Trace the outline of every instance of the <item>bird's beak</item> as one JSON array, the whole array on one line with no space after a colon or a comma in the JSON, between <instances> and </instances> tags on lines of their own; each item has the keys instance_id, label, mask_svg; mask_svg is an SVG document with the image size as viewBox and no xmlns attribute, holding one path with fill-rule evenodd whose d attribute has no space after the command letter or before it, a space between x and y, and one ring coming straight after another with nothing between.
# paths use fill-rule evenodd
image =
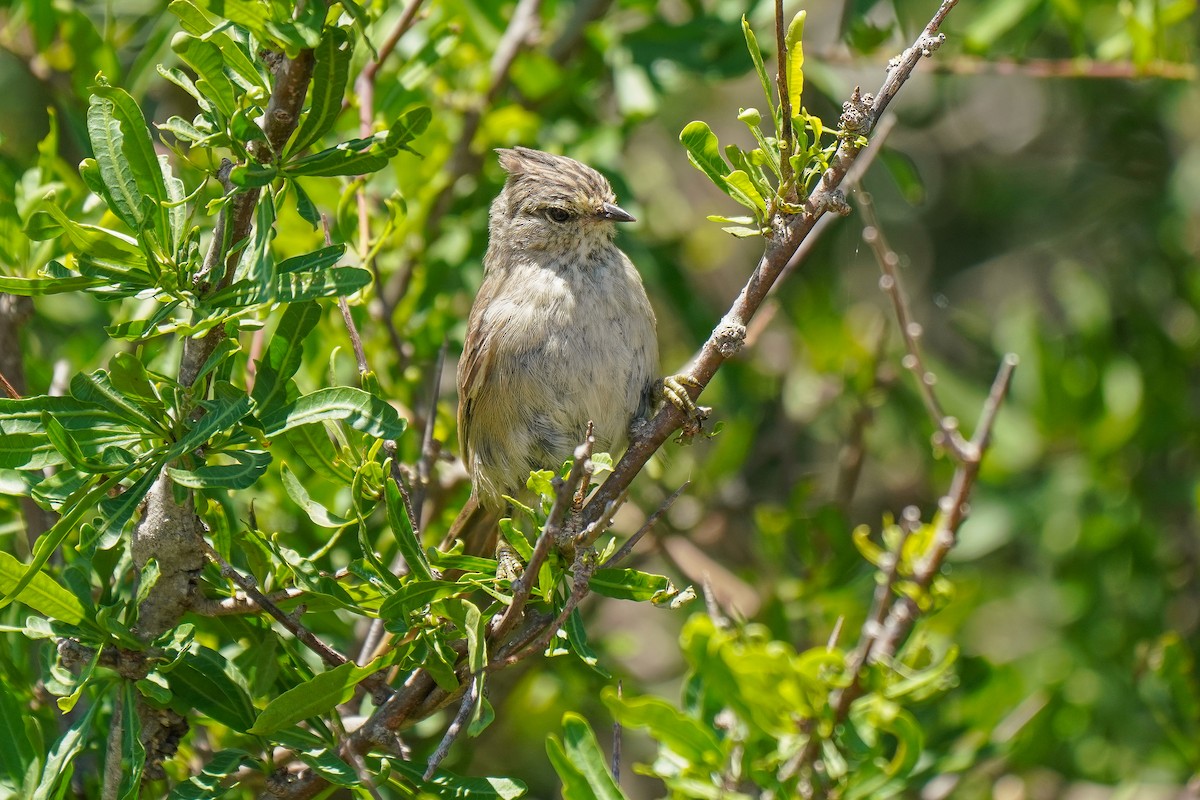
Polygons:
<instances>
[{"instance_id":1,"label":"bird's beak","mask_svg":"<svg viewBox=\"0 0 1200 800\"><path fill-rule=\"evenodd\" d=\"M599 216L603 219L616 222L632 222L637 221L635 217L615 204L609 203L604 203Z\"/></svg>"}]
</instances>

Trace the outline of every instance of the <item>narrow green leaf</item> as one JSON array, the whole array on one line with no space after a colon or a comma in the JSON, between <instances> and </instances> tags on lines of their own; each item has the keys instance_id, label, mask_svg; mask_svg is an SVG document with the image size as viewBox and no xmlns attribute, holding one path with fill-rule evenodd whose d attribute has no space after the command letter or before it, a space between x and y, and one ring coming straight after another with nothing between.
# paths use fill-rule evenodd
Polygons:
<instances>
[{"instance_id":1,"label":"narrow green leaf","mask_svg":"<svg viewBox=\"0 0 1200 800\"><path fill-rule=\"evenodd\" d=\"M414 578L420 580L430 580L432 576L426 556L409 517L398 487L394 480L387 480L385 494L388 521L399 548Z\"/></svg>"},{"instance_id":2,"label":"narrow green leaf","mask_svg":"<svg viewBox=\"0 0 1200 800\"><path fill-rule=\"evenodd\" d=\"M122 682L120 690L121 702L121 772L118 796L121 800L138 800L141 792L142 777L145 765L146 751L140 736L141 726L138 710L138 699L139 693L133 682Z\"/></svg>"},{"instance_id":3,"label":"narrow green leaf","mask_svg":"<svg viewBox=\"0 0 1200 800\"><path fill-rule=\"evenodd\" d=\"M564 734L561 743L557 736L547 737L547 752L553 767L563 783L562 790L563 800L627 800L609 772L606 760L587 721L577 714L569 713L563 717Z\"/></svg>"},{"instance_id":4,"label":"narrow green leaf","mask_svg":"<svg viewBox=\"0 0 1200 800\"><path fill-rule=\"evenodd\" d=\"M167 468L168 475L175 484L194 489L216 489L243 490L252 487L266 470L271 462L271 456L269 452L247 451L229 451L222 454L237 462L232 464L206 464L191 470Z\"/></svg>"},{"instance_id":5,"label":"narrow green leaf","mask_svg":"<svg viewBox=\"0 0 1200 800\"><path fill-rule=\"evenodd\" d=\"M321 673L275 697L258 716L249 732L253 734L266 735L291 726L308 718L318 716L347 701L353 694L356 686L365 678L384 666L382 659L376 659L362 668L350 661Z\"/></svg>"},{"instance_id":6,"label":"narrow green leaf","mask_svg":"<svg viewBox=\"0 0 1200 800\"><path fill-rule=\"evenodd\" d=\"M156 435L169 435L169 421L161 421L150 416L137 404L115 389L106 371L98 370L90 374L80 373L73 377L70 384L71 395L78 400L107 409L124 421Z\"/></svg>"},{"instance_id":7,"label":"narrow green leaf","mask_svg":"<svg viewBox=\"0 0 1200 800\"><path fill-rule=\"evenodd\" d=\"M221 51L216 44L182 32L176 34L171 43L172 49L180 59L197 73L196 87L217 109L225 119L231 118L238 109L237 93L233 84L224 71L224 62Z\"/></svg>"},{"instance_id":8,"label":"narrow green leaf","mask_svg":"<svg viewBox=\"0 0 1200 800\"><path fill-rule=\"evenodd\" d=\"M285 172L291 176L334 176L367 174L380 170L402 149L409 149L406 145L426 128L431 119L430 108L422 106L405 113L389 130L365 138L348 141L319 152L293 160L285 165Z\"/></svg>"},{"instance_id":9,"label":"narrow green leaf","mask_svg":"<svg viewBox=\"0 0 1200 800\"><path fill-rule=\"evenodd\" d=\"M206 647L195 645L164 674L175 700L176 710L197 711L236 731L245 732L253 725L257 712L244 688L232 679L228 673L234 668L220 653Z\"/></svg>"},{"instance_id":10,"label":"narrow green leaf","mask_svg":"<svg viewBox=\"0 0 1200 800\"><path fill-rule=\"evenodd\" d=\"M593 591L608 597L638 601L651 600L665 593L673 595L678 593L672 582L665 576L648 573L633 569L602 568L596 570L589 584Z\"/></svg>"},{"instance_id":11,"label":"narrow green leaf","mask_svg":"<svg viewBox=\"0 0 1200 800\"><path fill-rule=\"evenodd\" d=\"M265 435L271 438L297 427L327 420L341 421L376 438L395 439L402 435L407 424L387 402L351 386L321 389L299 398L294 402L278 408L265 411L261 419Z\"/></svg>"},{"instance_id":12,"label":"narrow green leaf","mask_svg":"<svg viewBox=\"0 0 1200 800\"><path fill-rule=\"evenodd\" d=\"M424 762L396 760L389 763L393 770L400 773L414 786L438 798L462 798L462 800L513 800L526 796L527 788L524 784L511 778L495 777L471 777L461 776L440 768L431 780L424 781Z\"/></svg>"},{"instance_id":13,"label":"narrow green leaf","mask_svg":"<svg viewBox=\"0 0 1200 800\"><path fill-rule=\"evenodd\" d=\"M100 279L84 276L68 278L24 278L8 276L0 276L0 292L22 296L40 296L85 290L109 284L108 282Z\"/></svg>"},{"instance_id":14,"label":"narrow green leaf","mask_svg":"<svg viewBox=\"0 0 1200 800\"><path fill-rule=\"evenodd\" d=\"M381 618L387 620L397 620L407 623L407 619L410 614L423 608L431 602L463 592L463 587L442 580L431 580L423 581L413 580L405 583L382 603L379 612Z\"/></svg>"},{"instance_id":15,"label":"narrow green leaf","mask_svg":"<svg viewBox=\"0 0 1200 800\"><path fill-rule=\"evenodd\" d=\"M313 500L305 488L285 462L281 467L281 477L285 490L289 496L306 514L314 524L326 528L341 528L351 524L353 520L336 515L319 503Z\"/></svg>"},{"instance_id":16,"label":"narrow green leaf","mask_svg":"<svg viewBox=\"0 0 1200 800\"><path fill-rule=\"evenodd\" d=\"M746 16L742 16L742 29L755 70L758 76L771 114L778 125L778 112L775 105L771 83L765 68L764 59L755 35Z\"/></svg>"},{"instance_id":17,"label":"narrow green leaf","mask_svg":"<svg viewBox=\"0 0 1200 800\"><path fill-rule=\"evenodd\" d=\"M166 460L170 461L201 446L218 433L228 430L249 413L253 405L252 399L241 390L226 382L218 381L214 388L214 399L202 401L200 405L206 409L206 413L193 423L185 435L171 446L166 455Z\"/></svg>"},{"instance_id":18,"label":"narrow green leaf","mask_svg":"<svg viewBox=\"0 0 1200 800\"><path fill-rule=\"evenodd\" d=\"M126 91L101 82L96 87L89 103L88 130L95 158L110 198L118 205L113 211L136 231L146 222L143 199L148 198L157 208L154 221L160 243L170 243L170 225L162 205L170 200L145 119L139 106Z\"/></svg>"},{"instance_id":19,"label":"narrow green leaf","mask_svg":"<svg viewBox=\"0 0 1200 800\"><path fill-rule=\"evenodd\" d=\"M223 795L227 790L235 788L236 784L228 781L230 777L238 773L242 767L254 766L258 763L254 756L244 750L228 749L218 752L206 761L200 773L193 775L185 782L177 784L168 796L168 800L212 800Z\"/></svg>"},{"instance_id":20,"label":"narrow green leaf","mask_svg":"<svg viewBox=\"0 0 1200 800\"><path fill-rule=\"evenodd\" d=\"M66 792L59 792L59 787L69 780L73 772L74 759L91 739L93 721L96 713L104 704L94 703L88 705L85 711L73 720L67 729L54 744L46 760L35 792L30 800L50 800L64 796Z\"/></svg>"},{"instance_id":21,"label":"narrow green leaf","mask_svg":"<svg viewBox=\"0 0 1200 800\"><path fill-rule=\"evenodd\" d=\"M258 408L268 409L282 401L285 396L287 383L299 367L303 356L304 341L319 322L323 312L315 301L290 304L285 311L261 359L256 362L257 368L252 396Z\"/></svg>"},{"instance_id":22,"label":"narrow green leaf","mask_svg":"<svg viewBox=\"0 0 1200 800\"><path fill-rule=\"evenodd\" d=\"M48 575L37 572L28 584L14 599L28 606L44 616L74 625L82 623L85 617L85 608L78 598ZM15 587L26 568L17 558L6 552L0 551L0 592L7 594Z\"/></svg>"},{"instance_id":23,"label":"narrow green leaf","mask_svg":"<svg viewBox=\"0 0 1200 800\"><path fill-rule=\"evenodd\" d=\"M100 518L96 521L96 528L100 538L94 545L101 550L107 550L116 544L138 508L158 477L162 467L161 459L144 472L138 480L115 497L107 497L99 503ZM88 542L81 540L81 549L87 549Z\"/></svg>"},{"instance_id":24,"label":"narrow green leaf","mask_svg":"<svg viewBox=\"0 0 1200 800\"><path fill-rule=\"evenodd\" d=\"M804 61L802 40L806 17L806 10L800 10L795 16L789 25L785 39L785 44L787 51L787 70L788 92L791 110L794 115L800 112L804 81L803 66Z\"/></svg>"},{"instance_id":25,"label":"narrow green leaf","mask_svg":"<svg viewBox=\"0 0 1200 800\"><path fill-rule=\"evenodd\" d=\"M719 738L710 726L692 717L686 715L664 700L650 696L633 697L620 695L609 687L601 692L601 699L617 721L624 726L645 729L651 737L690 764L716 766L723 764L727 755Z\"/></svg>"},{"instance_id":26,"label":"narrow green leaf","mask_svg":"<svg viewBox=\"0 0 1200 800\"><path fill-rule=\"evenodd\" d=\"M41 749L40 745L36 751L30 740L25 721L29 718L29 709L18 703L16 690L6 687L6 691L0 691L0 768L8 786L21 786L25 779L27 771L37 762ZM0 556L12 557L5 553L0 553Z\"/></svg>"},{"instance_id":27,"label":"narrow green leaf","mask_svg":"<svg viewBox=\"0 0 1200 800\"><path fill-rule=\"evenodd\" d=\"M354 49L354 41L348 29L343 27L331 27L326 29L321 41L315 52L315 63L311 87L311 105L286 151L287 155L302 152L332 128L342 111L342 103L348 81L350 63Z\"/></svg>"},{"instance_id":28,"label":"narrow green leaf","mask_svg":"<svg viewBox=\"0 0 1200 800\"><path fill-rule=\"evenodd\" d=\"M292 303L331 296L348 295L370 284L372 277L369 271L355 267L338 267L320 272L311 272L278 274L270 281L266 290L250 280L239 281L209 297L206 303L217 308L237 308L265 302Z\"/></svg>"},{"instance_id":29,"label":"narrow green leaf","mask_svg":"<svg viewBox=\"0 0 1200 800\"><path fill-rule=\"evenodd\" d=\"M327 246L312 252L286 259L278 264L276 268L278 273L321 272L336 263L345 255L346 245L342 243Z\"/></svg>"},{"instance_id":30,"label":"narrow green leaf","mask_svg":"<svg viewBox=\"0 0 1200 800\"><path fill-rule=\"evenodd\" d=\"M23 573L14 586L5 590L0 600L0 608L9 604L15 597L20 595L40 571L46 562L86 514L93 512L95 504L119 483L121 475L113 475L101 482L93 478L83 484L63 505L60 517L53 526L37 540L30 563L26 565Z\"/></svg>"}]
</instances>

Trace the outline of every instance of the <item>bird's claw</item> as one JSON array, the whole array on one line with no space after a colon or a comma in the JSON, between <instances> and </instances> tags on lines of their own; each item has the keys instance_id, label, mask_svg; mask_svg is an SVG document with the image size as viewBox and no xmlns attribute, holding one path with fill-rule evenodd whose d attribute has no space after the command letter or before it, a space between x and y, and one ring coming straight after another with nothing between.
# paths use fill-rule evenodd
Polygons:
<instances>
[{"instance_id":1,"label":"bird's claw","mask_svg":"<svg viewBox=\"0 0 1200 800\"><path fill-rule=\"evenodd\" d=\"M664 377L658 386L662 398L678 408L684 415L685 419L679 436L676 441L681 444L690 442L697 435L703 432L703 423L710 416L711 408L697 405L688 390L689 387L699 390L702 386L699 381L689 375L683 373Z\"/></svg>"}]
</instances>

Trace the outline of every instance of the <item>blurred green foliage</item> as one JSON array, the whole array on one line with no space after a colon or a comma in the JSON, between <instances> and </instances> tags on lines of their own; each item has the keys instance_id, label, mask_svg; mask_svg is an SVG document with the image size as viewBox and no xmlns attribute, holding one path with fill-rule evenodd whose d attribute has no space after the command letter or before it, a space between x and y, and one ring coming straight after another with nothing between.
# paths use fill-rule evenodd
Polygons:
<instances>
[{"instance_id":1,"label":"blurred green foliage","mask_svg":"<svg viewBox=\"0 0 1200 800\"><path fill-rule=\"evenodd\" d=\"M1194 2L994 0L958 6L947 19L947 43L900 93L887 149L864 181L897 250L944 405L971 428L1003 352L1022 358L934 612L920 622L902 659L877 676L924 675L899 707L865 706L821 753L828 777L860 758L860 796L992 797L1017 785L1027 798L1184 785L1200 771L1200 693L1194 668L1200 624L1200 437L1195 420L1200 401L1200 119ZM346 294L373 374L361 377L333 300L276 308L261 294L234 320L224 385L246 387L274 337L301 347L285 397L355 386L359 418L382 424L371 436L339 426L336 440L290 434L256 450L254 441L224 441L227 486L200 504L216 550L269 589L305 588L304 625L351 656L362 635L351 609L381 609L387 560L407 544L376 437L409 420L395 460L416 465L424 427L453 452L453 365L486 244L486 210L503 177L489 149L517 143L565 152L604 171L640 224L621 241L643 274L658 313L665 373L683 364L724 313L761 251L759 239L733 239L703 217L744 213L689 165L679 131L703 119L722 143L757 146L737 112L763 103L740 23L745 13L773 70L772 4L715 0L540 3L538 30L504 71L494 61L516 4L430 0L377 72L370 131L360 129L355 80L405 10L400 4L347 2L293 21L289 4L268 3L236 25L199 28L242 4L25 2L0 5L0 82L13 110L0 119L0 275L62 282L95 240L84 224L171 240L171 264L197 266L224 194L215 172L249 153L268 72L250 36L293 54L326 38L330 85L344 72L345 91L310 101L326 111L304 157L430 114L413 138L379 136L371 162L294 166L255 245L275 268L326 246L316 212L327 215L342 277L319 294ZM814 659L837 630L839 654L853 646L877 577L850 534L915 504L929 518L953 468L928 445L931 431L855 216L839 222L764 309L747 348L704 393L723 430L689 448L669 446L638 481L617 529L629 533L685 478L693 484L635 556L635 566L707 589L728 620L596 597L582 611L598 670L579 657L535 660L489 678L495 720L479 737L460 740L431 790L483 786L453 775L511 775L537 796L596 790L603 778L575 773L604 764L605 732L615 718L625 726L622 790L630 797L701 797L718 785L755 795L799 736L780 714L815 707L839 678ZM263 616L187 616L163 648L178 671L131 687L103 664L57 654L49 617L125 643L138 597L124 526L69 531L46 571L56 581L0 611L0 716L12 734L0 750L0 787L14 798L49 774L36 796L97 796L112 709L143 696L202 713L150 797L205 767L214 777L252 770L244 788L176 796L252 796L268 761L265 742L288 748L336 782L360 782L326 747L340 737L327 716L303 729L274 701L299 684L332 707L362 675L326 669ZM106 368L164 410L233 408L237 392L194 399L176 385L184 330L141 338L135 325L178 300L162 321L192 324L193 299L167 269L135 292L47 294L6 313L20 328L0 330L0 371L27 397L73 391L72 382ZM855 83L874 91L884 61L910 43L936 4L861 0L806 6L804 109L830 126ZM79 162L97 154L88 116L120 115L125 92L150 125L150 160L166 162L187 200L145 223L141 206L110 214ZM0 578L11 591L54 507L81 484L0 461ZM141 457L163 459L197 421L179 413L171 434L63 416L47 464L92 467L114 441ZM419 525L433 546L468 495L464 474L438 459ZM453 708L404 731L417 766L437 747ZM434 667L448 658L433 635L392 658ZM411 796L423 769L393 760L394 796ZM236 183L283 185L279 170L237 171ZM855 480L840 459L860 436L865 460ZM202 578L214 598L231 589L210 565ZM470 609L447 602L439 613L467 625ZM431 386L443 342L451 355L439 386ZM367 237L360 232L358 188L367 190ZM9 426L0 457L23 451ZM220 127L196 125L206 99ZM724 674L728 667L761 666L755 675ZM498 779L489 797L519 791Z\"/></svg>"}]
</instances>

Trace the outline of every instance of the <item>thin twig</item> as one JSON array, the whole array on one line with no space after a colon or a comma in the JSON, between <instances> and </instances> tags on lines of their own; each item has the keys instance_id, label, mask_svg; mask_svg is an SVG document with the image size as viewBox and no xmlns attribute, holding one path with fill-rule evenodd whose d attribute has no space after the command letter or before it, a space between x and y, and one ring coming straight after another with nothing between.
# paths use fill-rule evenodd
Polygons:
<instances>
[{"instance_id":1,"label":"thin twig","mask_svg":"<svg viewBox=\"0 0 1200 800\"><path fill-rule=\"evenodd\" d=\"M493 659L487 667L491 670L512 665L526 658L546 650L551 642L583 599L589 592L589 582L597 567L594 552L589 548L579 548L573 566L572 590L568 596L563 608L551 623L545 627L540 635L525 647L509 656Z\"/></svg>"},{"instance_id":2,"label":"thin twig","mask_svg":"<svg viewBox=\"0 0 1200 800\"><path fill-rule=\"evenodd\" d=\"M201 548L207 557L219 566L222 576L234 583L264 611L274 618L300 642L315 653L329 667L337 667L346 663L349 659L326 644L304 626L299 623L293 615L289 615L259 590L253 578L243 575L219 555L206 540L201 539ZM375 673L362 680L363 686L373 693L378 703L392 692L381 673Z\"/></svg>"},{"instance_id":3,"label":"thin twig","mask_svg":"<svg viewBox=\"0 0 1200 800\"><path fill-rule=\"evenodd\" d=\"M416 516L412 521L415 530L420 531L424 504L432 476L432 469L440 453L440 446L433 436L437 415L437 407L443 371L448 349L448 339L444 339L440 348L430 384L422 436L421 454L416 466L417 483L413 492L413 511Z\"/></svg>"},{"instance_id":4,"label":"thin twig","mask_svg":"<svg viewBox=\"0 0 1200 800\"><path fill-rule=\"evenodd\" d=\"M504 638L520 617L537 581L541 566L559 539L568 508L572 505L573 496L584 476L584 462L590 461L595 441L593 425L589 422L583 443L576 448L572 467L567 479L557 481L555 498L542 532L538 538L530 558L521 575L512 585L512 597L509 605L501 616L494 618L489 633L489 641L498 641Z\"/></svg>"},{"instance_id":5,"label":"thin twig","mask_svg":"<svg viewBox=\"0 0 1200 800\"><path fill-rule=\"evenodd\" d=\"M448 754L451 747L465 729L467 721L473 713L479 698L480 688L483 676L477 673L472 675L467 688L462 697L458 711L445 733L437 748L428 760L426 770L423 776L423 780L428 781L432 779L438 767Z\"/></svg>"},{"instance_id":6,"label":"thin twig","mask_svg":"<svg viewBox=\"0 0 1200 800\"><path fill-rule=\"evenodd\" d=\"M620 775L622 739L622 726L619 721L614 720L612 731L612 745L611 774L614 781L619 784L620 780ZM616 690L618 701L623 697L623 685L622 681L618 680Z\"/></svg>"},{"instance_id":7,"label":"thin twig","mask_svg":"<svg viewBox=\"0 0 1200 800\"><path fill-rule=\"evenodd\" d=\"M600 568L609 568L623 561L627 558L638 543L652 528L688 487L691 481L686 481L676 490L671 494L645 522L637 532L630 536L628 540L602 564Z\"/></svg>"},{"instance_id":8,"label":"thin twig","mask_svg":"<svg viewBox=\"0 0 1200 800\"><path fill-rule=\"evenodd\" d=\"M907 353L901 364L915 374L921 398L932 421L938 429L936 444L948 448L959 460L962 456L965 442L958 428L957 420L945 413L934 390L936 375L925 366L919 341L923 333L923 327L913 319L898 273L900 257L889 245L874 210L869 193L858 188L856 192L857 204L864 221L862 237L874 253L883 274L879 283L891 300Z\"/></svg>"},{"instance_id":9,"label":"thin twig","mask_svg":"<svg viewBox=\"0 0 1200 800\"><path fill-rule=\"evenodd\" d=\"M339 308L350 337L358 368L360 379L370 371L360 335L354 322L347 302L344 295L339 294L337 299ZM321 217L324 235L324 240L326 247L332 246L330 223L327 215L322 212Z\"/></svg>"},{"instance_id":10,"label":"thin twig","mask_svg":"<svg viewBox=\"0 0 1200 800\"><path fill-rule=\"evenodd\" d=\"M847 171L842 183L848 186L856 185L860 182L883 149L888 137L899 121L895 114L884 114L871 133L870 141ZM796 249L769 291L769 295L773 295L778 289L799 267L814 249L821 236L841 218L837 215L826 214L817 223Z\"/></svg>"}]
</instances>

